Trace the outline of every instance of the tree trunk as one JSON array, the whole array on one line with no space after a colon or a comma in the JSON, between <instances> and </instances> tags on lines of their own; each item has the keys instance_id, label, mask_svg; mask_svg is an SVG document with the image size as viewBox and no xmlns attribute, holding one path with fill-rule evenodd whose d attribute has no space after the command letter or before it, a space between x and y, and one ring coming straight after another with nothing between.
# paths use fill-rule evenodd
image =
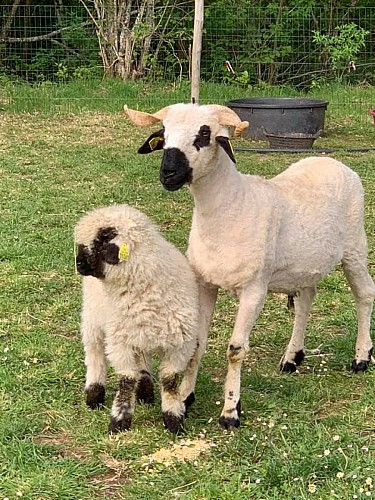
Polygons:
<instances>
[{"instance_id":1,"label":"tree trunk","mask_svg":"<svg viewBox=\"0 0 375 500\"><path fill-rule=\"evenodd\" d=\"M0 29L0 38L3 39L7 37L12 25L17 12L18 7L20 4L21 0L14 0L12 7L9 14L7 18L5 18L3 23Z\"/></svg>"},{"instance_id":2,"label":"tree trunk","mask_svg":"<svg viewBox=\"0 0 375 500\"><path fill-rule=\"evenodd\" d=\"M93 0L93 7L89 7L85 0L80 0L95 24L105 74L126 79L134 79L143 75L145 70L145 62L150 51L151 43L155 28L155 0Z\"/></svg>"}]
</instances>

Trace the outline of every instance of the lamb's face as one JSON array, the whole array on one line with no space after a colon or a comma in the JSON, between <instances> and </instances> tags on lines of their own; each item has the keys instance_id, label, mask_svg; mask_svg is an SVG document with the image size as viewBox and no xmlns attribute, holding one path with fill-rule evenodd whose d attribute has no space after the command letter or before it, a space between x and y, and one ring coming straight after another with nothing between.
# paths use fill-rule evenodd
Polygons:
<instances>
[{"instance_id":1,"label":"lamb's face","mask_svg":"<svg viewBox=\"0 0 375 500\"><path fill-rule=\"evenodd\" d=\"M86 244L82 243L78 244L78 249L76 259L76 265L79 273L85 276L91 275L97 278L105 278L105 264L116 265L120 262L119 255L120 248L114 243L111 241L117 237L117 230L112 227L104 227L99 229L94 239Z\"/></svg>"},{"instance_id":2,"label":"lamb's face","mask_svg":"<svg viewBox=\"0 0 375 500\"><path fill-rule=\"evenodd\" d=\"M119 267L128 260L129 254L129 249L134 249L134 238L130 238L136 224L127 217L127 213L121 209L121 206L116 207L112 206L94 210L81 218L75 228L75 242L77 246L76 266L79 273L85 276L91 275L91 276L102 279L106 278L111 279L116 279L117 273L120 272Z\"/></svg>"},{"instance_id":3,"label":"lamb's face","mask_svg":"<svg viewBox=\"0 0 375 500\"><path fill-rule=\"evenodd\" d=\"M190 184L208 173L217 163L219 148L223 148L233 162L235 161L229 141L227 129L220 125L220 117L215 110L207 106L200 106L180 104L170 107L167 115L163 122L164 128L150 136L138 152L144 154L160 149L164 150L160 171L160 181L167 190L172 191L180 189L185 184Z\"/></svg>"}]
</instances>

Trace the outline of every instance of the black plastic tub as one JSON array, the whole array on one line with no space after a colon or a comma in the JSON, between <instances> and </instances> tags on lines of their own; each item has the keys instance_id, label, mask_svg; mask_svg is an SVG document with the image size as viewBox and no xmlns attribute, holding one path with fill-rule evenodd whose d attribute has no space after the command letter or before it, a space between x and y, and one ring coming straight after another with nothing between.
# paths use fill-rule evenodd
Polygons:
<instances>
[{"instance_id":1,"label":"black plastic tub","mask_svg":"<svg viewBox=\"0 0 375 500\"><path fill-rule=\"evenodd\" d=\"M278 135L299 133L300 134L314 135L324 130L325 111L328 105L328 101L304 98L246 98L232 100L227 103L227 106L237 113L240 118L249 122L249 127L243 134L244 137L255 139L266 139L266 134L274 134Z\"/></svg>"}]
</instances>

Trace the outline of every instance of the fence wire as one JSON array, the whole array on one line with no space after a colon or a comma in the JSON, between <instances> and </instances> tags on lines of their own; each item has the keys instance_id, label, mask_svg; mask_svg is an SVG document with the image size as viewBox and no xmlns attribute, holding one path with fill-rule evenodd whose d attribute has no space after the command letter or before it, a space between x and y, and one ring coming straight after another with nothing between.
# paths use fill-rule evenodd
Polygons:
<instances>
[{"instance_id":1,"label":"fence wire","mask_svg":"<svg viewBox=\"0 0 375 500\"><path fill-rule=\"evenodd\" d=\"M333 8L328 4L320 7L299 5L284 7L282 2L250 2L246 0L215 0L206 3L201 66L201 80L230 86L237 85L245 97L251 95L254 89L288 89L310 93L331 82L367 87L375 86L375 7L345 7ZM30 1L24 5L0 5L0 77L9 81L36 84L42 82L67 82L71 80L101 77L108 69L103 62L103 45L99 44L97 35L98 27L83 4L65 6L62 1L56 1L54 5L35 5ZM129 77L160 81L175 82L189 79L195 3L191 0L165 0L155 3L151 24L142 23L132 28L133 51L129 60ZM347 103L343 94L343 106L360 107L362 112L375 107L370 95L367 102ZM115 47L120 59L123 47ZM118 62L113 60L110 69Z\"/></svg>"},{"instance_id":2,"label":"fence wire","mask_svg":"<svg viewBox=\"0 0 375 500\"><path fill-rule=\"evenodd\" d=\"M203 80L254 85L261 83L272 85L288 85L305 89L325 81L333 81L375 84L375 7L359 8L339 8L331 9L327 7L301 8L277 8L272 4L265 8L249 6L247 2L239 2L218 0L206 6L201 68L201 76ZM28 82L68 80L103 73L103 66L94 24L83 6L62 6L57 1L56 5L36 5L0 6L0 74ZM150 48L143 76L153 79L177 80L189 77L189 66L194 10L193 1L177 3L173 14L166 18L164 8L155 7L155 27L152 31ZM135 42L133 58L137 58L137 46ZM157 46L157 59L152 57Z\"/></svg>"}]
</instances>

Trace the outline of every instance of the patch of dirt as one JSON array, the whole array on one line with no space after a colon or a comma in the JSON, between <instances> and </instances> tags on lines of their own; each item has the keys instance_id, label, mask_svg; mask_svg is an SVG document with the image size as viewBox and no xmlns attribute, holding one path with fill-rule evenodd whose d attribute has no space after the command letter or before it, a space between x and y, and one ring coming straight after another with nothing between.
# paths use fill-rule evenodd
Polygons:
<instances>
[{"instance_id":1,"label":"patch of dirt","mask_svg":"<svg viewBox=\"0 0 375 500\"><path fill-rule=\"evenodd\" d=\"M104 453L100 455L100 457L103 463L109 470L101 474L96 475L92 478L92 482L100 487L98 494L102 499L102 494L105 493L105 498L122 499L124 498L120 490L122 485L130 483L131 479L126 475L127 463L123 460L118 460Z\"/></svg>"},{"instance_id":2,"label":"patch of dirt","mask_svg":"<svg viewBox=\"0 0 375 500\"><path fill-rule=\"evenodd\" d=\"M103 452L99 457L104 465L108 468L106 471L90 477L90 481L98 487L97 494L93 495L102 498L104 493L105 497L117 500L124 499L121 489L122 485L130 483L131 481L127 474L127 462L117 460ZM67 431L63 429L58 434L50 433L47 428L43 433L33 439L35 444L41 445L54 446L58 447L57 455L61 457L72 458L82 460L87 460L91 459L93 455L91 451L78 444L74 443L74 441Z\"/></svg>"},{"instance_id":3,"label":"patch of dirt","mask_svg":"<svg viewBox=\"0 0 375 500\"><path fill-rule=\"evenodd\" d=\"M328 418L333 415L337 415L341 413L341 414L345 412L348 407L356 405L356 401L360 401L360 395L353 395L348 399L341 399L333 401L325 401L322 405L320 409L315 412L313 419L314 422Z\"/></svg>"},{"instance_id":4,"label":"patch of dirt","mask_svg":"<svg viewBox=\"0 0 375 500\"><path fill-rule=\"evenodd\" d=\"M199 455L210 450L212 447L212 443L210 440L202 439L186 439L172 444L167 448L162 448L156 451L155 453L142 457L143 462L147 465L156 462L161 463L166 466L170 466L176 461L180 462L187 461L191 461L197 459Z\"/></svg>"},{"instance_id":5,"label":"patch of dirt","mask_svg":"<svg viewBox=\"0 0 375 500\"><path fill-rule=\"evenodd\" d=\"M66 430L62 429L60 433L56 434L51 433L47 432L38 436L35 436L33 440L35 444L40 445L54 446L59 447L58 454L63 457L71 458L75 458L81 460L87 459L92 456L91 452L83 447L82 445L77 444L73 444L73 440Z\"/></svg>"}]
</instances>

